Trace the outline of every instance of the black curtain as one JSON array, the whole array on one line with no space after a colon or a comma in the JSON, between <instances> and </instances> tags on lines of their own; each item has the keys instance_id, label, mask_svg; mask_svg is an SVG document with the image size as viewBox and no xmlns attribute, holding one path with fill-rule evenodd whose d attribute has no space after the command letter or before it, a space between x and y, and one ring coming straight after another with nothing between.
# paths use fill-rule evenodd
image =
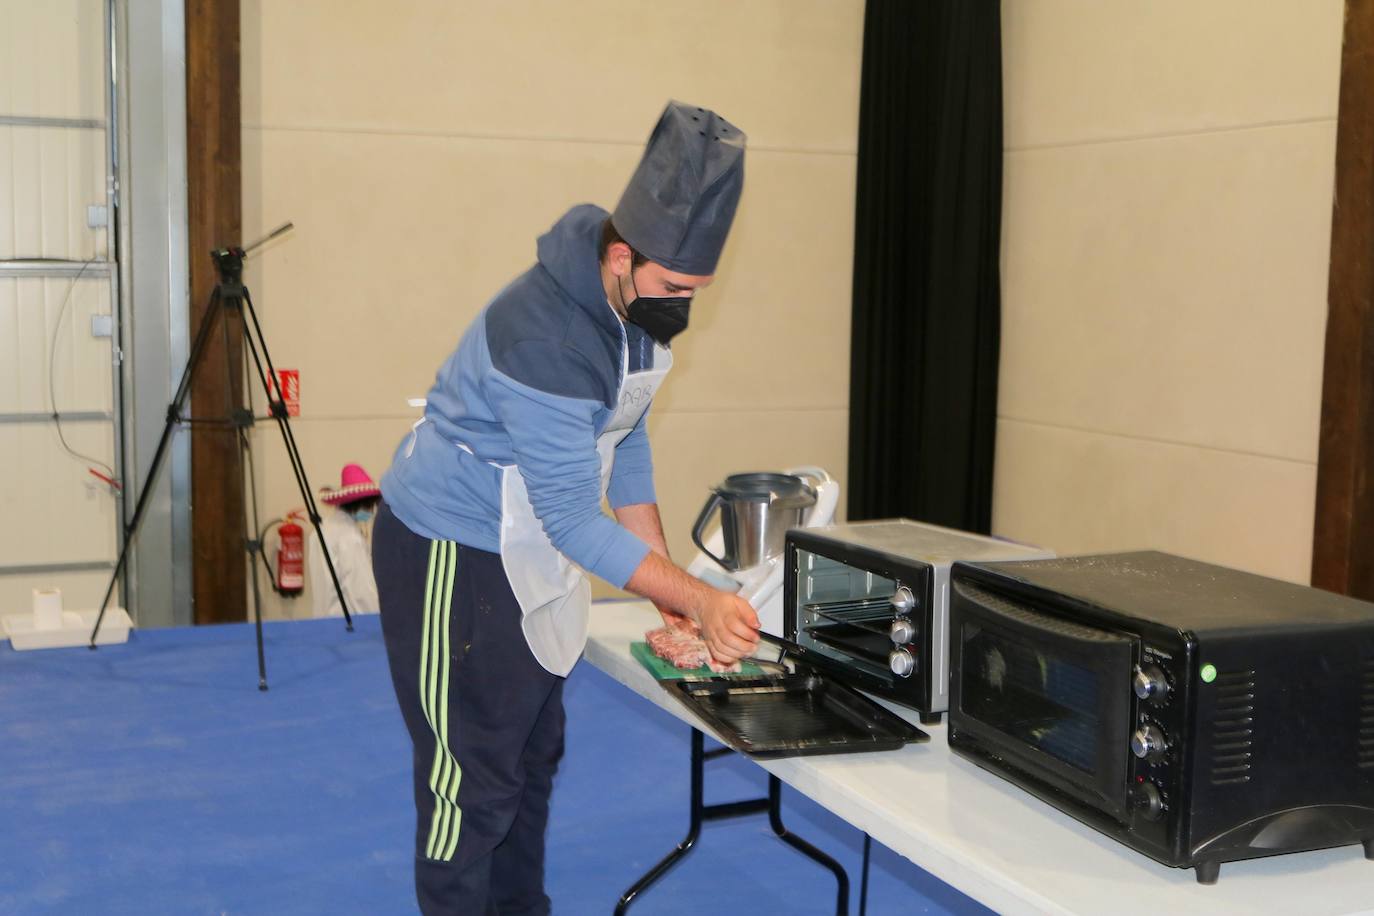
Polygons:
<instances>
[{"instance_id":1,"label":"black curtain","mask_svg":"<svg viewBox=\"0 0 1374 916\"><path fill-rule=\"evenodd\" d=\"M852 325L848 489L848 516L851 520L902 516L985 533L990 528L1000 327L999 254L1002 168L1001 36L999 0L868 0L865 17L859 130Z\"/></svg>"}]
</instances>

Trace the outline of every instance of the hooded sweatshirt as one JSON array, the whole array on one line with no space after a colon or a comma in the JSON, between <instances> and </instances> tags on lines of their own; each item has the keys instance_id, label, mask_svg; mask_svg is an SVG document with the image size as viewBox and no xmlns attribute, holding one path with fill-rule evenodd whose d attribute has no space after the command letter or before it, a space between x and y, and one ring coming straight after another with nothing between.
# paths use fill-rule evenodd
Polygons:
<instances>
[{"instance_id":1,"label":"hooded sweatshirt","mask_svg":"<svg viewBox=\"0 0 1374 916\"><path fill-rule=\"evenodd\" d=\"M424 420L400 445L380 485L385 500L397 517L417 534L499 552L502 465L515 465L523 476L534 512L554 547L576 565L622 588L650 550L647 544L602 511L600 462L595 443L616 410L625 349L630 371L653 366L653 341L640 327L622 321L609 304L601 281L598 246L606 211L590 204L572 208L537 243L537 263L495 296L469 328L440 369L427 397ZM617 447L607 497L612 508L655 501L646 415Z\"/></svg>"}]
</instances>

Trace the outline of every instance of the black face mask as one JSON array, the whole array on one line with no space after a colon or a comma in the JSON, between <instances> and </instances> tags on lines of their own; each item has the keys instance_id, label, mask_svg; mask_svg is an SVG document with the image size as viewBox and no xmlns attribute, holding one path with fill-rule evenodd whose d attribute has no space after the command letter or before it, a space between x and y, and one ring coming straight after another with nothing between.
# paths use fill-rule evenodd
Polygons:
<instances>
[{"instance_id":1,"label":"black face mask","mask_svg":"<svg viewBox=\"0 0 1374 916\"><path fill-rule=\"evenodd\" d=\"M636 297L626 304L626 318L640 327L662 346L667 347L673 337L685 330L688 325L691 297L645 297L638 294L631 271L630 279Z\"/></svg>"}]
</instances>

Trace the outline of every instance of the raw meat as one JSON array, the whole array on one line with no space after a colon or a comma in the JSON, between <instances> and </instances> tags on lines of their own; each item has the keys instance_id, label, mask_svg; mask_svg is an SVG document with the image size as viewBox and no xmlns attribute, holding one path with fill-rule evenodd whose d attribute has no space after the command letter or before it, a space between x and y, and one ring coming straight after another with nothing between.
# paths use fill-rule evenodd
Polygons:
<instances>
[{"instance_id":1,"label":"raw meat","mask_svg":"<svg viewBox=\"0 0 1374 916\"><path fill-rule=\"evenodd\" d=\"M655 655L669 662L679 669L691 669L707 666L715 673L738 673L742 668L738 662L728 665L722 665L713 658L704 641L699 637L674 627L665 626L646 632L645 636L648 645Z\"/></svg>"}]
</instances>

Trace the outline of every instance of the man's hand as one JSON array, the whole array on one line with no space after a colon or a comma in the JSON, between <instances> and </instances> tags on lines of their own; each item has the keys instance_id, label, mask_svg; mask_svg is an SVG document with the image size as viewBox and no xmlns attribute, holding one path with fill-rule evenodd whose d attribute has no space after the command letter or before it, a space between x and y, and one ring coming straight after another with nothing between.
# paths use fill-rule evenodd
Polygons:
<instances>
[{"instance_id":1,"label":"man's hand","mask_svg":"<svg viewBox=\"0 0 1374 916\"><path fill-rule=\"evenodd\" d=\"M695 621L708 648L717 661L728 664L753 653L758 643L759 620L752 606L740 596L718 590L693 577L656 552L650 551L626 583L626 589L653 601L670 624L678 625L667 616L674 612Z\"/></svg>"},{"instance_id":2,"label":"man's hand","mask_svg":"<svg viewBox=\"0 0 1374 916\"><path fill-rule=\"evenodd\" d=\"M738 595L712 590L712 594L700 609L698 621L703 639L716 661L727 664L732 663L753 654L757 648L759 640L758 633L760 622L752 606Z\"/></svg>"},{"instance_id":3,"label":"man's hand","mask_svg":"<svg viewBox=\"0 0 1374 916\"><path fill-rule=\"evenodd\" d=\"M655 605L665 624L670 627L695 636L700 634L700 629L696 622L684 615L675 612L661 605Z\"/></svg>"}]
</instances>

